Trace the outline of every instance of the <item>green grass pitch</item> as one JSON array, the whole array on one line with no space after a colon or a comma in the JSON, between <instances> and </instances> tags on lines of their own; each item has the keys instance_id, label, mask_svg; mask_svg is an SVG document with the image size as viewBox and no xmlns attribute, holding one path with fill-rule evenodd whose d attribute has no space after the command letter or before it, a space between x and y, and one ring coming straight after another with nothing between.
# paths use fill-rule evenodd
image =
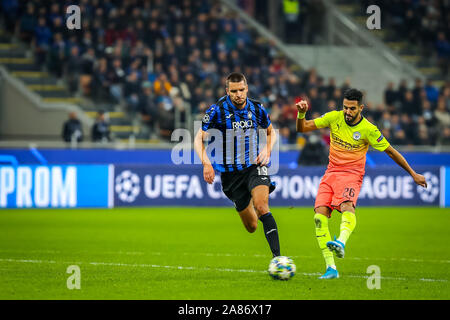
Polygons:
<instances>
[{"instance_id":1,"label":"green grass pitch","mask_svg":"<svg viewBox=\"0 0 450 320\"><path fill-rule=\"evenodd\" d=\"M311 208L272 208L279 230L282 254L293 258L297 266L297 274L289 281L273 281L266 272L271 255L260 224L254 235L246 232L234 208L151 208L40 210L0 210L0 299L225 299L229 300L256 299L450 299L450 252L448 248L450 241L450 210L437 208L357 208L357 227L347 244L345 259L336 259L341 278L332 280L317 280L325 267L314 233L313 212ZM367 286L367 268L372 265L379 266L381 273L381 288L369 290ZM79 265L81 289L68 290L67 285L69 265ZM335 211L330 222L331 235L339 232L340 214Z\"/></svg>"}]
</instances>

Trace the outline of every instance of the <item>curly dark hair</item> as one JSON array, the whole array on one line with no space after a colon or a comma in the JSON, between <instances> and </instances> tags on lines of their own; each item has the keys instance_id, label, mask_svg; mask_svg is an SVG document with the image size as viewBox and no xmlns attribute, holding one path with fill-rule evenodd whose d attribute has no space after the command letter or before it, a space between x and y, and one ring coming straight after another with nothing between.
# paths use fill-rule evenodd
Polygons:
<instances>
[{"instance_id":1,"label":"curly dark hair","mask_svg":"<svg viewBox=\"0 0 450 320\"><path fill-rule=\"evenodd\" d=\"M357 100L359 105L362 101L363 93L360 91L354 88L348 88L344 93L344 98L348 100Z\"/></svg>"}]
</instances>

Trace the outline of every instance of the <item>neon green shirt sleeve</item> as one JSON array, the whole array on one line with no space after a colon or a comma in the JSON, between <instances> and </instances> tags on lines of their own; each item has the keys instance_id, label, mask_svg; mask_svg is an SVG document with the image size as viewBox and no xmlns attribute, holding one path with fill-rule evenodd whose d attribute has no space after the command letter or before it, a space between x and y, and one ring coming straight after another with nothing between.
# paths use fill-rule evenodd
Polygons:
<instances>
[{"instance_id":1,"label":"neon green shirt sleeve","mask_svg":"<svg viewBox=\"0 0 450 320\"><path fill-rule=\"evenodd\" d=\"M314 122L317 128L322 128L329 127L331 123L335 120L338 114L339 114L338 111L331 111L322 115L321 117L314 119Z\"/></svg>"},{"instance_id":2,"label":"neon green shirt sleeve","mask_svg":"<svg viewBox=\"0 0 450 320\"><path fill-rule=\"evenodd\" d=\"M379 151L383 151L390 146L390 144L377 127L375 127L370 129L368 136L368 140L370 145L375 149Z\"/></svg>"}]
</instances>

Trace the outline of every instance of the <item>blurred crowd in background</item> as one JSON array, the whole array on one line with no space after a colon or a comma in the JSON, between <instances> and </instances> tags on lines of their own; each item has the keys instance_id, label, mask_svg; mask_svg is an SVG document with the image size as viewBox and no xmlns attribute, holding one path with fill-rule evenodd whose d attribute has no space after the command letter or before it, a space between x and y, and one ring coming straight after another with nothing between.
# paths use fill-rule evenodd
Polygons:
<instances>
[{"instance_id":1,"label":"blurred crowd in background","mask_svg":"<svg viewBox=\"0 0 450 320\"><path fill-rule=\"evenodd\" d=\"M82 28L74 32L65 27L65 7L75 1L36 1L0 0L8 29L33 44L35 58L52 73L66 80L71 90L95 101L119 104L128 112L135 115L162 139L169 139L174 127L174 112L176 108L183 114L188 109L199 120L207 108L225 94L225 76L234 70L246 74L249 87L249 96L261 101L268 110L275 128L279 128L282 144L297 143L302 134L297 134L295 128L296 111L295 102L299 97L307 98L311 107L307 118L315 117L330 110L341 109L343 91L353 85L348 81L338 86L333 78L325 79L314 70L298 70L283 57L274 45L255 34L231 12L225 11L219 2L204 0L80 0ZM383 103L374 106L370 101L365 101L364 115L379 128L392 144L407 145L425 145L450 144L450 82L438 89L430 81L423 84L420 80L408 79L399 84L391 82L386 89ZM323 144L329 143L323 131Z\"/></svg>"},{"instance_id":2,"label":"blurred crowd in background","mask_svg":"<svg viewBox=\"0 0 450 320\"><path fill-rule=\"evenodd\" d=\"M421 54L429 59L435 59L443 75L448 77L450 74L450 2L446 0L393 0L389 1L379 0L364 0L359 2L361 3L361 13L364 14L366 9L369 5L378 5L382 13L381 15L382 25L394 32L391 40L407 40L411 46L418 50Z\"/></svg>"}]
</instances>

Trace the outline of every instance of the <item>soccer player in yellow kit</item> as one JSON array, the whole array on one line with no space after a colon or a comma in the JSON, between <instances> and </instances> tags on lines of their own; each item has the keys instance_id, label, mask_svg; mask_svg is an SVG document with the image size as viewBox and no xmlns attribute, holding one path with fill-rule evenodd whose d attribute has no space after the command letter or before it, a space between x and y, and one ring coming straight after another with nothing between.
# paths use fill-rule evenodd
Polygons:
<instances>
[{"instance_id":1,"label":"soccer player in yellow kit","mask_svg":"<svg viewBox=\"0 0 450 320\"><path fill-rule=\"evenodd\" d=\"M333 251L338 258L343 258L345 253L345 245L356 225L355 207L362 184L365 171L366 154L370 145L376 150L386 152L394 161L411 175L415 183L426 188L427 184L424 176L415 172L400 153L392 147L376 126L371 123L361 115L363 109L362 94L358 89L349 89L344 93L343 110L329 112L313 120L305 120L305 114L308 109L308 104L304 100L297 103L298 115L296 122L297 132L306 132L326 127L330 128L330 141L329 164L319 186L314 208L315 213L314 217L316 236L327 266L325 274L319 278L324 279L330 279L339 277L334 260ZM342 213L339 237L332 242L328 226L328 221L334 208Z\"/></svg>"}]
</instances>

